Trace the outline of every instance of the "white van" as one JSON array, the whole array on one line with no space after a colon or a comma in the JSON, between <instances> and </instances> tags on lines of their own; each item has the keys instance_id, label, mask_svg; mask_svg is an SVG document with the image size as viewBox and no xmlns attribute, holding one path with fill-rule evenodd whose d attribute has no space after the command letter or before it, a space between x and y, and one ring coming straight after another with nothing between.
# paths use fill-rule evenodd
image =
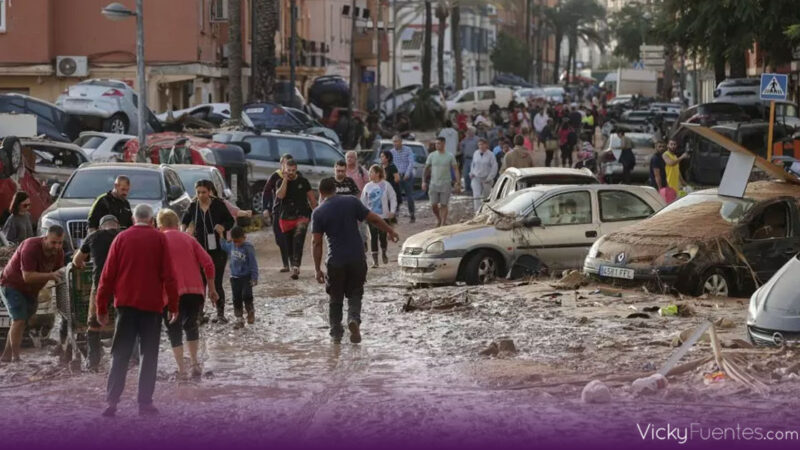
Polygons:
<instances>
[{"instance_id":1,"label":"white van","mask_svg":"<svg viewBox=\"0 0 800 450\"><path fill-rule=\"evenodd\" d=\"M474 109L480 112L488 111L493 102L502 108L506 108L514 97L514 91L509 88L490 86L479 86L465 89L457 92L447 100L447 107L448 115L461 112L470 113Z\"/></svg>"}]
</instances>

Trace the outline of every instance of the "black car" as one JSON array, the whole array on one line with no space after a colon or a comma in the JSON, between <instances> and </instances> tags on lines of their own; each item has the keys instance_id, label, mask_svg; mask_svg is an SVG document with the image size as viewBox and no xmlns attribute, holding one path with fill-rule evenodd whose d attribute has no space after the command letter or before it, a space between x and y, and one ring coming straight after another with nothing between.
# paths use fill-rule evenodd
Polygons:
<instances>
[{"instance_id":1,"label":"black car","mask_svg":"<svg viewBox=\"0 0 800 450\"><path fill-rule=\"evenodd\" d=\"M33 114L37 119L37 134L42 135L59 142L72 142L78 138L81 130L80 121L76 118L68 114L56 105L22 94L0 94L0 113Z\"/></svg>"},{"instance_id":2,"label":"black car","mask_svg":"<svg viewBox=\"0 0 800 450\"><path fill-rule=\"evenodd\" d=\"M83 165L76 170L63 187L56 183L51 189L51 193L58 195L57 199L41 216L38 228L43 235L52 225L59 225L67 231L65 242L65 253L69 255L79 248L88 231L88 216L92 205L97 197L110 190L118 176L125 175L131 180L128 198L132 208L141 203L151 204L155 212L163 208L173 209L180 217L187 210L191 201L178 174L170 166L139 163L97 163Z\"/></svg>"}]
</instances>

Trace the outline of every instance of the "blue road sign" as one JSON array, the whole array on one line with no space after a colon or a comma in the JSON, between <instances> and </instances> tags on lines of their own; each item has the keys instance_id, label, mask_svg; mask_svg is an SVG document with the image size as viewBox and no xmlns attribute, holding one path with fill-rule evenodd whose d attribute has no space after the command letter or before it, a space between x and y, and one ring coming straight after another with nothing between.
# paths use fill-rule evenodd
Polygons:
<instances>
[{"instance_id":1,"label":"blue road sign","mask_svg":"<svg viewBox=\"0 0 800 450\"><path fill-rule=\"evenodd\" d=\"M361 82L365 84L371 84L375 83L376 75L375 71L370 70L366 70L362 72L362 78Z\"/></svg>"},{"instance_id":2,"label":"blue road sign","mask_svg":"<svg viewBox=\"0 0 800 450\"><path fill-rule=\"evenodd\" d=\"M761 75L760 92L760 100L781 101L786 100L788 88L788 76L784 74L765 73Z\"/></svg>"}]
</instances>

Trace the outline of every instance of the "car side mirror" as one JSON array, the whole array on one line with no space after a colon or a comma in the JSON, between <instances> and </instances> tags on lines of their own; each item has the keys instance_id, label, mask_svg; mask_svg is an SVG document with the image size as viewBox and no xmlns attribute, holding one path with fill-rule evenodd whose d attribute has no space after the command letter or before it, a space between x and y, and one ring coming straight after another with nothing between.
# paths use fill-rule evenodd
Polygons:
<instances>
[{"instance_id":1,"label":"car side mirror","mask_svg":"<svg viewBox=\"0 0 800 450\"><path fill-rule=\"evenodd\" d=\"M178 186L172 185L174 186L170 186L168 194L168 199L169 201L173 201L179 198L182 194L182 189Z\"/></svg>"},{"instance_id":2,"label":"car side mirror","mask_svg":"<svg viewBox=\"0 0 800 450\"><path fill-rule=\"evenodd\" d=\"M49 194L52 198L56 198L59 196L61 189L61 184L59 183L55 183L50 187Z\"/></svg>"},{"instance_id":3,"label":"car side mirror","mask_svg":"<svg viewBox=\"0 0 800 450\"><path fill-rule=\"evenodd\" d=\"M531 217L526 217L523 221L523 225L528 228L541 226L542 224L541 218L537 216L533 216Z\"/></svg>"},{"instance_id":4,"label":"car side mirror","mask_svg":"<svg viewBox=\"0 0 800 450\"><path fill-rule=\"evenodd\" d=\"M249 142L239 141L237 142L231 142L227 143L230 145L234 145L240 147L243 151L245 155L249 154L251 151L251 145Z\"/></svg>"}]
</instances>

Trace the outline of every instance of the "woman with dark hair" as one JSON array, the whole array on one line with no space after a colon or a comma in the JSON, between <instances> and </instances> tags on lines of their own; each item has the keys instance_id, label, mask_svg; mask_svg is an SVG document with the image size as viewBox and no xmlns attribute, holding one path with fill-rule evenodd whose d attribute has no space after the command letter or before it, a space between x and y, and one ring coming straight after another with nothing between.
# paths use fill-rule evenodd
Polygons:
<instances>
[{"instance_id":1,"label":"woman with dark hair","mask_svg":"<svg viewBox=\"0 0 800 450\"><path fill-rule=\"evenodd\" d=\"M15 244L19 244L26 239L34 235L29 211L31 206L31 200L28 194L23 191L17 191L14 196L9 210L10 214L4 225L2 230L8 241Z\"/></svg>"},{"instance_id":2,"label":"woman with dark hair","mask_svg":"<svg viewBox=\"0 0 800 450\"><path fill-rule=\"evenodd\" d=\"M401 197L399 188L400 176L397 168L393 162L393 153L389 150L383 150L380 155L381 165L383 167L385 174L385 179L392 187L397 195L397 204L399 208L401 201Z\"/></svg>"},{"instance_id":3,"label":"woman with dark hair","mask_svg":"<svg viewBox=\"0 0 800 450\"><path fill-rule=\"evenodd\" d=\"M219 297L217 304L217 318L212 322L227 323L224 315L225 299L223 283L225 268L227 261L227 253L222 249L220 240L225 238L226 233L234 226L234 219L224 202L220 199L212 195L214 188L213 183L209 180L198 180L195 184L196 196L182 218L182 230L192 234L208 253L214 263L215 275L214 284Z\"/></svg>"}]
</instances>

